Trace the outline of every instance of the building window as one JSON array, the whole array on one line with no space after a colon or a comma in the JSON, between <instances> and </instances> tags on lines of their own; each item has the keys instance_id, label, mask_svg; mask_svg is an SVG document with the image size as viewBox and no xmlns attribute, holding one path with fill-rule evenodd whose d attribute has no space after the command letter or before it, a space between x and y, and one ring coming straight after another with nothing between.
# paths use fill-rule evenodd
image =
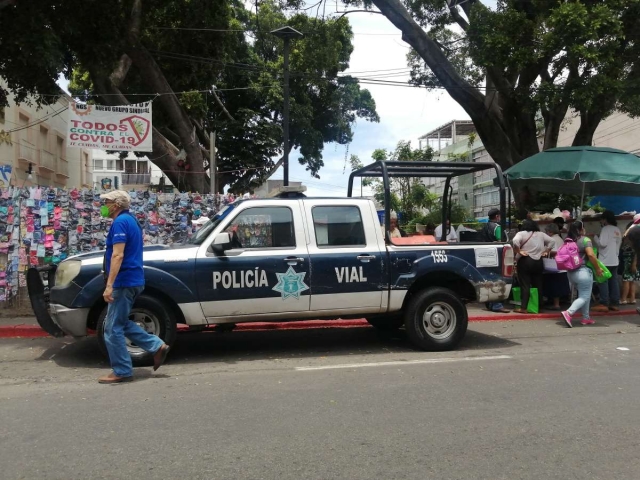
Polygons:
<instances>
[{"instance_id":1,"label":"building window","mask_svg":"<svg viewBox=\"0 0 640 480\"><path fill-rule=\"evenodd\" d=\"M103 170L103 160L101 159L94 159L94 170Z\"/></svg>"},{"instance_id":2,"label":"building window","mask_svg":"<svg viewBox=\"0 0 640 480\"><path fill-rule=\"evenodd\" d=\"M148 173L148 163L145 159L145 161L138 161L137 164L136 169L137 167L137 173L144 174Z\"/></svg>"},{"instance_id":3,"label":"building window","mask_svg":"<svg viewBox=\"0 0 640 480\"><path fill-rule=\"evenodd\" d=\"M363 224L359 208L355 206L329 206L325 207L314 207L312 210L316 239L316 243L318 247L359 246L365 246L366 243Z\"/></svg>"}]
</instances>

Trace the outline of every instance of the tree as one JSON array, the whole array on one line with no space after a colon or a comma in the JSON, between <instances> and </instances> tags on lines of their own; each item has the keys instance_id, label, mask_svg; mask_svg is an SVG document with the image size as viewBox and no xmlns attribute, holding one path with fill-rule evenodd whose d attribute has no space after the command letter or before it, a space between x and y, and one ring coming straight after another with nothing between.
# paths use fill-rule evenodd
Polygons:
<instances>
[{"instance_id":1,"label":"tree","mask_svg":"<svg viewBox=\"0 0 640 480\"><path fill-rule=\"evenodd\" d=\"M153 153L149 156L181 190L207 191L208 130L217 130L220 178L219 189L228 184L235 190L247 190L259 183L278 165L272 159L281 155L281 42L268 36L268 28L286 21L310 34L303 40L296 42L292 54L292 145L301 151L300 159L316 177L322 165L322 150L325 143L349 144L353 135L351 128L357 118L378 121L374 103L369 93L347 77L337 76L347 68L352 49L350 28L346 20L317 21L301 14L287 18L272 2L263 3L258 17L254 16L237 0L204 1L131 0L118 2L42 1L35 2L2 2L0 20L0 43L3 47L0 75L7 80L8 89L0 89L0 104L6 104L6 96L10 91L18 102L34 95L37 102L51 103L58 88L55 84L60 73L71 79L72 94L112 105L125 104L154 99Z\"/></svg>"},{"instance_id":2,"label":"tree","mask_svg":"<svg viewBox=\"0 0 640 480\"><path fill-rule=\"evenodd\" d=\"M420 211L433 208L437 202L437 196L429 192L419 178L390 178L391 210L402 212L404 221L408 222L418 215ZM411 149L411 141L400 141L391 153L384 149L377 149L372 152L372 160L377 161L402 161L406 162L429 161L433 159L433 151L429 146L425 149ZM383 183L376 179L366 179L373 188L375 200L384 207L384 190ZM352 172L363 166L358 157L353 154L350 160Z\"/></svg>"},{"instance_id":3,"label":"tree","mask_svg":"<svg viewBox=\"0 0 640 480\"><path fill-rule=\"evenodd\" d=\"M248 91L234 92L222 92L221 97L230 111L237 112L237 122L229 122L218 108L210 109L210 123L220 134L220 170L233 171L235 166L250 163L249 167L269 166L265 168L231 173L222 176L224 183L235 183L241 187L257 184L279 167L282 161L273 163L274 150L281 155L281 110L283 101L281 83L283 64L283 42L268 32L286 24L304 33L304 39L293 41L290 61L291 79L290 83L291 101L290 146L300 152L298 160L314 176L319 178L318 172L324 164L322 154L325 143L349 144L353 137L352 127L358 117L373 122L379 121L370 92L362 89L351 77L337 75L347 68L350 56L353 50L351 29L346 18L318 20L305 14L297 14L286 17L283 12L272 0L260 2L258 15L249 14L242 20L245 28L255 32L253 44L235 57L238 63L252 66L251 70L226 69L219 85L223 88L251 87ZM242 140L247 135L252 137L251 141Z\"/></svg>"},{"instance_id":4,"label":"tree","mask_svg":"<svg viewBox=\"0 0 640 480\"><path fill-rule=\"evenodd\" d=\"M561 124L570 108L579 113L581 123L573 141L573 145L590 145L599 122L616 108L634 115L639 113L640 78L639 45L635 40L640 22L640 0L614 0L605 2L579 1L570 2L499 0L495 9L490 9L479 0L348 0L350 4L363 5L369 9L374 6L402 32L402 39L414 49L409 55L413 83L433 88L444 88L465 110L472 120L484 145L491 156L504 169L539 151L537 117L540 112L544 129L544 149L556 146Z\"/></svg>"}]
</instances>

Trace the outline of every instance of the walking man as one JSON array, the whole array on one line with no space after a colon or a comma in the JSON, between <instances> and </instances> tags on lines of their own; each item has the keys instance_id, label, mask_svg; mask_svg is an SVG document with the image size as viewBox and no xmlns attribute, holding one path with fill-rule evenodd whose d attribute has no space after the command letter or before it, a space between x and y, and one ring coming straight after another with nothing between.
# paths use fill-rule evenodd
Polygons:
<instances>
[{"instance_id":1,"label":"walking man","mask_svg":"<svg viewBox=\"0 0 640 480\"><path fill-rule=\"evenodd\" d=\"M133 380L132 361L126 346L125 336L145 351L154 353L154 371L164 362L169 351L169 346L156 336L148 333L128 318L137 296L144 290L143 251L143 236L142 229L136 218L129 211L131 199L126 192L117 190L100 196L105 202L101 209L101 216L113 219L106 241L106 248L104 265L106 277L106 287L102 298L109 304L105 320L104 336L112 369L111 373L99 379L99 383L114 384Z\"/></svg>"}]
</instances>

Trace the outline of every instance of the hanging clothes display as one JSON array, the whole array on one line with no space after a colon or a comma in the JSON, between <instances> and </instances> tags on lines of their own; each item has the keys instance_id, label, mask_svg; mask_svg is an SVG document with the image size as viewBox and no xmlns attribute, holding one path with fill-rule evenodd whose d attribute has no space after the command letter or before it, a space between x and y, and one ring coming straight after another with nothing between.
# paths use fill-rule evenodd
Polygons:
<instances>
[{"instance_id":1,"label":"hanging clothes display","mask_svg":"<svg viewBox=\"0 0 640 480\"><path fill-rule=\"evenodd\" d=\"M0 189L0 302L7 301L17 294L19 288L26 288L26 272L27 268L59 263L69 256L104 249L111 220L100 217L101 190L81 189L59 189L46 187L10 188ZM140 190L128 192L132 199L130 210L143 227L145 245L169 245L186 242L195 231L193 220L214 215L218 210L235 200L234 195L225 195L177 193L158 193ZM262 229L257 222L248 230L257 232Z\"/></svg>"}]
</instances>

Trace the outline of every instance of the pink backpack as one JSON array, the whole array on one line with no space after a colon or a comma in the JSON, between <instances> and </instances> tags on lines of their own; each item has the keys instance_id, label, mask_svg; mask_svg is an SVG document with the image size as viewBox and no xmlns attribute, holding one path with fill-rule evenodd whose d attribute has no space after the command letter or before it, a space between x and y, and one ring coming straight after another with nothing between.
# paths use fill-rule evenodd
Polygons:
<instances>
[{"instance_id":1,"label":"pink backpack","mask_svg":"<svg viewBox=\"0 0 640 480\"><path fill-rule=\"evenodd\" d=\"M560 247L555 257L556 262L559 270L570 271L576 270L584 264L583 259L579 252L577 244L572 239L568 238L564 240L564 245Z\"/></svg>"}]
</instances>

